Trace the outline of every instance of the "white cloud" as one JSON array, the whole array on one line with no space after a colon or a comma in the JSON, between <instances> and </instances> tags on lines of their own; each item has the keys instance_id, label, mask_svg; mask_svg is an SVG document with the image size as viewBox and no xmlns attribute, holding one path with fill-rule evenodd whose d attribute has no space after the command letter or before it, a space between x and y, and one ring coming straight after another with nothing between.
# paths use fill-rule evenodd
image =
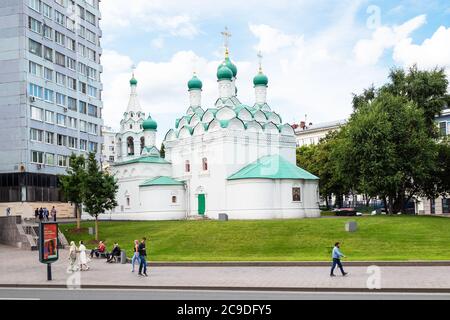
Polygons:
<instances>
[{"instance_id":1,"label":"white cloud","mask_svg":"<svg viewBox=\"0 0 450 320\"><path fill-rule=\"evenodd\" d=\"M354 48L354 54L357 61L363 64L375 64L379 61L386 49L393 48L400 42L407 38L411 33L419 28L426 23L426 15L420 15L398 26L391 27L385 26L378 27L373 33L371 39L363 39L357 42Z\"/></svg>"},{"instance_id":2,"label":"white cloud","mask_svg":"<svg viewBox=\"0 0 450 320\"><path fill-rule=\"evenodd\" d=\"M303 36L289 35L284 33L270 26L263 24L259 25L249 24L249 28L253 35L259 39L259 43L255 46L256 50L260 50L266 53L272 53L277 51L282 48L300 45L303 41Z\"/></svg>"},{"instance_id":3,"label":"white cloud","mask_svg":"<svg viewBox=\"0 0 450 320\"><path fill-rule=\"evenodd\" d=\"M395 61L406 66L410 66L416 64L421 68L432 68L437 66L450 68L450 29L443 26L440 26L430 38L424 40L422 44L413 44L411 38L402 39L399 43L397 43L394 49L393 57Z\"/></svg>"}]
</instances>

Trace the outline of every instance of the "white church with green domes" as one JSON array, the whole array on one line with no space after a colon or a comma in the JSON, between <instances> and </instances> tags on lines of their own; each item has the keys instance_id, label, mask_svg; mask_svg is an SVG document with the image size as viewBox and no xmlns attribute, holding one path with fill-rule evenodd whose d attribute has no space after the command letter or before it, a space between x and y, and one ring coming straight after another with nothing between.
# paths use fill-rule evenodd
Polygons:
<instances>
[{"instance_id":1,"label":"white church with green domes","mask_svg":"<svg viewBox=\"0 0 450 320\"><path fill-rule=\"evenodd\" d=\"M111 170L118 180L119 190L117 195L118 207L109 215L111 219L150 220L162 220L185 219L200 217L218 219L219 214L227 214L229 219L273 219L315 217L320 216L318 178L305 170L296 166L296 142L293 128L283 120L267 103L268 78L263 72L261 66L253 81L255 93L255 102L247 106L238 99L236 85L238 69L231 60L226 45L224 61L217 68L218 97L213 107L202 105L202 82L196 74L188 81L189 105L185 114L175 120L174 127L165 134L163 141L165 148L165 158L161 157L155 142L157 130L157 122L142 111L137 94L137 80L133 77L130 82L131 90L129 103L120 125L120 131L116 136L118 158Z\"/></svg>"}]
</instances>

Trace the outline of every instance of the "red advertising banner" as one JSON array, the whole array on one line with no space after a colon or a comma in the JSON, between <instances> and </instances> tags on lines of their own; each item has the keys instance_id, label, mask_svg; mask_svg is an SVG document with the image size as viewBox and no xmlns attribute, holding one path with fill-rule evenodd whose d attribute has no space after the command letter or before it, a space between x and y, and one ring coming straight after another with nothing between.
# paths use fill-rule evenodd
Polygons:
<instances>
[{"instance_id":1,"label":"red advertising banner","mask_svg":"<svg viewBox=\"0 0 450 320\"><path fill-rule=\"evenodd\" d=\"M40 261L44 263L52 262L58 260L58 225L55 223L42 223L40 228L41 232L40 247Z\"/></svg>"}]
</instances>

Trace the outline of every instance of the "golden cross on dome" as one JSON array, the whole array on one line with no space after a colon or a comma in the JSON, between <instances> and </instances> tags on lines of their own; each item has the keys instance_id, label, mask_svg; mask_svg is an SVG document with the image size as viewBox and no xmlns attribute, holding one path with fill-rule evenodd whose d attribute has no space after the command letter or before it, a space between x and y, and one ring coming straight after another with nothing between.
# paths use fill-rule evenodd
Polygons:
<instances>
[{"instance_id":1,"label":"golden cross on dome","mask_svg":"<svg viewBox=\"0 0 450 320\"><path fill-rule=\"evenodd\" d=\"M262 62L263 56L261 51L258 51L257 58L258 56L259 64L259 71L262 72Z\"/></svg>"},{"instance_id":2,"label":"golden cross on dome","mask_svg":"<svg viewBox=\"0 0 450 320\"><path fill-rule=\"evenodd\" d=\"M229 38L231 38L232 34L229 32L227 27L225 27L224 31L221 32L221 33L224 38L225 55L227 58L228 54Z\"/></svg>"}]
</instances>

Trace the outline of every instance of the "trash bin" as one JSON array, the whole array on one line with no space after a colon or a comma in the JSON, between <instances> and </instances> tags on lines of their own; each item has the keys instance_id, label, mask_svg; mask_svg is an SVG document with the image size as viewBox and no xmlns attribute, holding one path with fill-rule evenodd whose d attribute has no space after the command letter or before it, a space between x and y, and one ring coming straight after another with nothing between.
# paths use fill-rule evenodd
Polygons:
<instances>
[{"instance_id":1,"label":"trash bin","mask_svg":"<svg viewBox=\"0 0 450 320\"><path fill-rule=\"evenodd\" d=\"M121 264L126 264L127 262L126 252L125 250L121 250L120 259Z\"/></svg>"},{"instance_id":2,"label":"trash bin","mask_svg":"<svg viewBox=\"0 0 450 320\"><path fill-rule=\"evenodd\" d=\"M219 213L218 220L221 221L228 221L228 215L224 213Z\"/></svg>"}]
</instances>

